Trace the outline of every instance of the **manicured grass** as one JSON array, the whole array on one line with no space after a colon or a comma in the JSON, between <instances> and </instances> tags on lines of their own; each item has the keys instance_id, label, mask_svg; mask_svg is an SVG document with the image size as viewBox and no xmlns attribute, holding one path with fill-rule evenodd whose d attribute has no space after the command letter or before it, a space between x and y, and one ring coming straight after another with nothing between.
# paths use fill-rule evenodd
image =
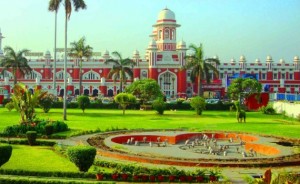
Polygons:
<instances>
[{"instance_id":1,"label":"manicured grass","mask_svg":"<svg viewBox=\"0 0 300 184\"><path fill-rule=\"evenodd\" d=\"M212 130L235 131L273 135L294 138L299 138L300 126L300 122L293 120L283 118L281 115L265 115L260 112L247 112L247 123L237 123L235 116L235 112L223 111L204 111L202 116L196 116L194 111L166 111L163 116L158 115L153 111L127 110L125 115L122 115L122 110L87 109L84 114L80 109L67 109L67 120L66 122L72 130L92 130L99 129L104 130L114 128L120 128L135 129L139 128L152 129L163 129L182 128L182 127L193 130ZM4 108L0 108L0 132L8 125L18 124L19 119L19 115L16 111L9 112ZM41 119L62 120L63 114L63 109L51 109L49 113L43 113L41 109L37 109L37 116ZM70 134L71 132L63 133L65 134Z\"/></svg>"},{"instance_id":2,"label":"manicured grass","mask_svg":"<svg viewBox=\"0 0 300 184\"><path fill-rule=\"evenodd\" d=\"M11 157L10 160L1 167L3 169L17 169L31 171L78 171L78 170L75 165L68 160L68 159L57 154L51 150L51 147L41 146L29 146L17 145L13 145L13 152Z\"/></svg>"}]
</instances>

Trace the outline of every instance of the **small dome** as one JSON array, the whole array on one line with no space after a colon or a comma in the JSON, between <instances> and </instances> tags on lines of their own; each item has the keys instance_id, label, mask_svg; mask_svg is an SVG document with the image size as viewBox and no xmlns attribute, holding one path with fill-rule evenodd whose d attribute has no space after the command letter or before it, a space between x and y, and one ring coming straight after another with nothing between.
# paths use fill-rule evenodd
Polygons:
<instances>
[{"instance_id":1,"label":"small dome","mask_svg":"<svg viewBox=\"0 0 300 184\"><path fill-rule=\"evenodd\" d=\"M219 59L218 55L216 55L212 57L214 58L212 59L217 59L218 60Z\"/></svg>"},{"instance_id":2,"label":"small dome","mask_svg":"<svg viewBox=\"0 0 300 184\"><path fill-rule=\"evenodd\" d=\"M185 42L181 40L181 42L180 40L177 44L177 49L186 48L186 43Z\"/></svg>"},{"instance_id":3,"label":"small dome","mask_svg":"<svg viewBox=\"0 0 300 184\"><path fill-rule=\"evenodd\" d=\"M241 55L240 58L240 62L245 62L246 60L245 56L243 55Z\"/></svg>"},{"instance_id":4,"label":"small dome","mask_svg":"<svg viewBox=\"0 0 300 184\"><path fill-rule=\"evenodd\" d=\"M294 61L299 61L299 56L295 56L294 59Z\"/></svg>"},{"instance_id":5,"label":"small dome","mask_svg":"<svg viewBox=\"0 0 300 184\"><path fill-rule=\"evenodd\" d=\"M109 55L109 53L107 49L104 53L104 55Z\"/></svg>"},{"instance_id":6,"label":"small dome","mask_svg":"<svg viewBox=\"0 0 300 184\"><path fill-rule=\"evenodd\" d=\"M280 63L282 64L286 62L285 61L284 59L280 59L279 62Z\"/></svg>"},{"instance_id":7,"label":"small dome","mask_svg":"<svg viewBox=\"0 0 300 184\"><path fill-rule=\"evenodd\" d=\"M133 51L133 55L139 55L139 51L138 50L134 50L136 51Z\"/></svg>"},{"instance_id":8,"label":"small dome","mask_svg":"<svg viewBox=\"0 0 300 184\"><path fill-rule=\"evenodd\" d=\"M166 9L161 10L158 16L158 20L175 20L175 16L174 12L168 9L169 8L164 8Z\"/></svg>"},{"instance_id":9,"label":"small dome","mask_svg":"<svg viewBox=\"0 0 300 184\"><path fill-rule=\"evenodd\" d=\"M49 50L48 49L45 53L45 57L47 54L48 56L51 55Z\"/></svg>"},{"instance_id":10,"label":"small dome","mask_svg":"<svg viewBox=\"0 0 300 184\"><path fill-rule=\"evenodd\" d=\"M269 54L267 57L267 61L272 61L272 58Z\"/></svg>"},{"instance_id":11,"label":"small dome","mask_svg":"<svg viewBox=\"0 0 300 184\"><path fill-rule=\"evenodd\" d=\"M233 57L230 61L230 63L235 63L236 62L234 58Z\"/></svg>"},{"instance_id":12,"label":"small dome","mask_svg":"<svg viewBox=\"0 0 300 184\"><path fill-rule=\"evenodd\" d=\"M258 57L255 61L255 63L260 63L260 59Z\"/></svg>"},{"instance_id":13,"label":"small dome","mask_svg":"<svg viewBox=\"0 0 300 184\"><path fill-rule=\"evenodd\" d=\"M157 45L155 40L151 40L149 43L148 48L157 48Z\"/></svg>"}]
</instances>

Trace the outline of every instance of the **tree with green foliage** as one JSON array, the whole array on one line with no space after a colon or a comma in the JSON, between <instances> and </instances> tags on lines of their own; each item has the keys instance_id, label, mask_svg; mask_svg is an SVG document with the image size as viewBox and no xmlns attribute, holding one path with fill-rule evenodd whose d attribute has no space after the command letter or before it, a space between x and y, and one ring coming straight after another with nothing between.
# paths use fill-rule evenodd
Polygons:
<instances>
[{"instance_id":1,"label":"tree with green foliage","mask_svg":"<svg viewBox=\"0 0 300 184\"><path fill-rule=\"evenodd\" d=\"M158 98L154 101L152 105L153 107L153 109L155 109L159 115L163 115L164 113L164 111L166 107L166 105L163 99L163 98L160 97Z\"/></svg>"},{"instance_id":2,"label":"tree with green foliage","mask_svg":"<svg viewBox=\"0 0 300 184\"><path fill-rule=\"evenodd\" d=\"M193 97L190 102L191 107L196 110L196 114L199 115L201 115L203 110L204 110L206 105L205 103L205 99L199 96L195 96L197 97Z\"/></svg>"},{"instance_id":3,"label":"tree with green foliage","mask_svg":"<svg viewBox=\"0 0 300 184\"><path fill-rule=\"evenodd\" d=\"M70 56L74 58L79 59L79 95L83 94L82 93L82 64L83 58L89 59L92 55L93 48L89 45L86 45L85 40L86 42L85 37L82 37L79 41L75 41L71 43L71 50L69 54Z\"/></svg>"},{"instance_id":4,"label":"tree with green foliage","mask_svg":"<svg viewBox=\"0 0 300 184\"><path fill-rule=\"evenodd\" d=\"M131 78L133 78L133 75L132 68L135 64L135 62L129 58L127 58L123 59L120 53L116 51L115 51L111 54L117 59L109 59L105 61L105 64L111 63L114 65L108 74L108 78L113 78L114 81L117 81L118 78L120 82L119 92L120 94L123 90L123 83L126 84L127 77L125 76L127 75Z\"/></svg>"},{"instance_id":5,"label":"tree with green foliage","mask_svg":"<svg viewBox=\"0 0 300 184\"><path fill-rule=\"evenodd\" d=\"M210 72L214 73L217 77L219 73L216 66L220 64L220 62L218 58L208 58L204 59L204 54L202 44L198 47L196 45L192 44L188 48L193 52L192 54L185 57L186 63L183 67L183 69L192 69L191 73L190 78L192 82L196 82L196 78L197 79L198 87L198 96L203 96L202 84L202 80L205 79L207 83L210 83L211 78L210 76Z\"/></svg>"},{"instance_id":6,"label":"tree with green foliage","mask_svg":"<svg viewBox=\"0 0 300 184\"><path fill-rule=\"evenodd\" d=\"M9 112L14 109L14 103L13 102L9 102L5 105L5 109L6 107L9 111Z\"/></svg>"},{"instance_id":7,"label":"tree with green foliage","mask_svg":"<svg viewBox=\"0 0 300 184\"><path fill-rule=\"evenodd\" d=\"M79 169L79 171L83 172L87 172L92 165L94 161L96 154L96 148L89 146L72 146L74 147L69 147L67 150L67 154L70 161L74 163Z\"/></svg>"},{"instance_id":8,"label":"tree with green foliage","mask_svg":"<svg viewBox=\"0 0 300 184\"><path fill-rule=\"evenodd\" d=\"M7 144L0 144L0 167L7 162L8 162L12 154L12 146Z\"/></svg>"},{"instance_id":9,"label":"tree with green foliage","mask_svg":"<svg viewBox=\"0 0 300 184\"><path fill-rule=\"evenodd\" d=\"M72 11L72 10L74 7L75 11L79 11L81 9L86 9L86 5L84 1L85 0L63 0L65 1L59 0L50 0L48 8L50 11L54 11L57 13L60 4L62 3L64 4L65 12L65 35L64 54L64 75L63 73L64 79L64 89L68 88L67 87L67 54L67 39L68 21L70 18ZM67 120L67 113L66 111L67 107L67 103L66 98L67 100L66 92L65 90L64 95L63 108L64 110L63 115L63 119L66 120Z\"/></svg>"},{"instance_id":10,"label":"tree with green foliage","mask_svg":"<svg viewBox=\"0 0 300 184\"><path fill-rule=\"evenodd\" d=\"M4 72L10 69L12 70L12 72L14 79L14 84L17 84L17 72L18 72L23 75L28 74L30 74L32 70L28 63L28 61L26 57L25 58L25 54L29 52L29 50L25 49L15 52L13 48L8 46L7 45L4 49L4 53L5 53L4 57L0 60L0 67L3 67L2 72L0 73L4 74Z\"/></svg>"},{"instance_id":11,"label":"tree with green foliage","mask_svg":"<svg viewBox=\"0 0 300 184\"><path fill-rule=\"evenodd\" d=\"M159 86L156 80L152 79L141 79L143 80L139 80L135 81L125 89L127 93L131 93L134 95L139 99L140 99L143 104L147 102L148 101L153 100L159 97L162 97L163 95Z\"/></svg>"},{"instance_id":12,"label":"tree with green foliage","mask_svg":"<svg viewBox=\"0 0 300 184\"><path fill-rule=\"evenodd\" d=\"M55 98L56 97L52 94L48 94L48 93L45 95L41 98L40 98L38 103L41 108L43 109L44 113L48 113L50 110L54 102Z\"/></svg>"},{"instance_id":13,"label":"tree with green foliage","mask_svg":"<svg viewBox=\"0 0 300 184\"><path fill-rule=\"evenodd\" d=\"M77 99L79 108L81 108L84 114L85 109L90 105L90 100L88 96L82 95L84 96L79 96Z\"/></svg>"},{"instance_id":14,"label":"tree with green foliage","mask_svg":"<svg viewBox=\"0 0 300 184\"><path fill-rule=\"evenodd\" d=\"M125 93L120 93L114 97L115 102L118 103L120 103L118 104L122 107L123 111L123 115L125 115L125 112L126 108L128 105L136 102L136 100L135 96L131 95L133 94Z\"/></svg>"},{"instance_id":15,"label":"tree with green foliage","mask_svg":"<svg viewBox=\"0 0 300 184\"><path fill-rule=\"evenodd\" d=\"M62 0L49 0L48 10L52 12L55 12L55 21L54 38L54 51L53 68L53 90L56 90L56 57L57 53L56 55L57 45L56 46L57 38L57 14Z\"/></svg>"},{"instance_id":16,"label":"tree with green foliage","mask_svg":"<svg viewBox=\"0 0 300 184\"><path fill-rule=\"evenodd\" d=\"M34 118L35 118L35 108L38 104L39 100L47 95L47 92L41 92L41 90L36 88L33 94L28 90L24 84L20 83L19 83L15 85L13 89L14 93L12 96L12 100L14 104L15 109L20 113L21 120L20 121L21 124L27 124L32 123Z\"/></svg>"},{"instance_id":17,"label":"tree with green foliage","mask_svg":"<svg viewBox=\"0 0 300 184\"><path fill-rule=\"evenodd\" d=\"M256 93L260 94L262 90L262 85L257 80L248 78L239 78L232 80L231 83L228 88L227 92L232 100L239 100L241 104L241 99L246 98L251 95L255 93Z\"/></svg>"}]
</instances>

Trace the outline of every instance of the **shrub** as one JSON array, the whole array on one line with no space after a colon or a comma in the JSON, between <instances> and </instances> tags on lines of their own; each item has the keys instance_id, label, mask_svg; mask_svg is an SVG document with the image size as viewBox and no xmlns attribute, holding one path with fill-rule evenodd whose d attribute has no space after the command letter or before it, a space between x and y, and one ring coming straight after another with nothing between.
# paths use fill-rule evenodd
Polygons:
<instances>
[{"instance_id":1,"label":"shrub","mask_svg":"<svg viewBox=\"0 0 300 184\"><path fill-rule=\"evenodd\" d=\"M7 144L0 144L0 167L7 162L8 162L11 156L12 152L12 146Z\"/></svg>"},{"instance_id":2,"label":"shrub","mask_svg":"<svg viewBox=\"0 0 300 184\"><path fill-rule=\"evenodd\" d=\"M275 109L272 107L273 106L268 104L267 106L261 106L263 107L259 108L259 111L263 113L263 114L267 114L272 115L276 114Z\"/></svg>"},{"instance_id":3,"label":"shrub","mask_svg":"<svg viewBox=\"0 0 300 184\"><path fill-rule=\"evenodd\" d=\"M90 100L88 96L79 96L78 99L77 98L79 108L82 109L82 110L84 114L84 110L90 105Z\"/></svg>"},{"instance_id":4,"label":"shrub","mask_svg":"<svg viewBox=\"0 0 300 184\"><path fill-rule=\"evenodd\" d=\"M4 99L3 99L2 103L4 107L7 103L11 102L11 99L6 98Z\"/></svg>"},{"instance_id":5,"label":"shrub","mask_svg":"<svg viewBox=\"0 0 300 184\"><path fill-rule=\"evenodd\" d=\"M192 98L190 103L191 107L195 109L196 110L196 114L199 115L201 115L203 110L205 109L205 104L206 106L204 98L197 96L198 97L194 97Z\"/></svg>"},{"instance_id":6,"label":"shrub","mask_svg":"<svg viewBox=\"0 0 300 184\"><path fill-rule=\"evenodd\" d=\"M53 134L54 128L55 127L51 124L47 124L46 126L45 124L45 132L47 136L48 136L52 134Z\"/></svg>"},{"instance_id":7,"label":"shrub","mask_svg":"<svg viewBox=\"0 0 300 184\"><path fill-rule=\"evenodd\" d=\"M14 105L13 102L8 102L10 103L6 103L5 108L7 108L9 112L14 109Z\"/></svg>"},{"instance_id":8,"label":"shrub","mask_svg":"<svg viewBox=\"0 0 300 184\"><path fill-rule=\"evenodd\" d=\"M54 102L55 98L56 97L52 94L46 94L46 95L39 99L38 104L43 110L46 113L48 113L50 110Z\"/></svg>"},{"instance_id":9,"label":"shrub","mask_svg":"<svg viewBox=\"0 0 300 184\"><path fill-rule=\"evenodd\" d=\"M28 141L28 142L30 146L35 145L36 141L37 133L36 131L27 131L26 133Z\"/></svg>"},{"instance_id":10,"label":"shrub","mask_svg":"<svg viewBox=\"0 0 300 184\"><path fill-rule=\"evenodd\" d=\"M53 132L55 133L60 132L66 131L69 130L68 125L66 123L59 121L55 121L57 122L53 122L52 124L54 128Z\"/></svg>"},{"instance_id":11,"label":"shrub","mask_svg":"<svg viewBox=\"0 0 300 184\"><path fill-rule=\"evenodd\" d=\"M80 169L78 170L86 173L93 163L96 155L96 150L94 147L88 146L75 146L67 149L67 154L71 162L72 162Z\"/></svg>"},{"instance_id":12,"label":"shrub","mask_svg":"<svg viewBox=\"0 0 300 184\"><path fill-rule=\"evenodd\" d=\"M152 105L154 107L152 108L156 110L158 114L163 115L164 113L164 111L166 107L165 103L162 98L159 98L155 100Z\"/></svg>"}]
</instances>

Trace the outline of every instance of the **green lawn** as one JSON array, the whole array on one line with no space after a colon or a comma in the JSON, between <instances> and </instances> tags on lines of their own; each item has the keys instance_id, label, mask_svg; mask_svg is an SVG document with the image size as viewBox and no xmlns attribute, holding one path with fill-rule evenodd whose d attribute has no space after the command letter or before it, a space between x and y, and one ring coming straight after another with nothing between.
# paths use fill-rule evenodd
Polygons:
<instances>
[{"instance_id":1,"label":"green lawn","mask_svg":"<svg viewBox=\"0 0 300 184\"><path fill-rule=\"evenodd\" d=\"M224 111L204 111L202 116L196 116L194 111L165 111L165 115L161 116L157 115L154 111L126 110L126 114L122 116L122 110L86 109L84 114L80 109L67 109L67 123L72 130L94 130L98 128L102 130L109 129L113 127L133 129L141 128L150 129L159 129L180 128L184 127L189 129L202 130L214 130L237 131L256 133L294 138L299 138L300 126L300 122L295 120L285 119L280 115L265 115L259 112L247 112L247 123L237 123L234 112ZM4 108L0 108L0 132L8 125L18 124L19 119L19 115L16 111L8 112L8 110ZM62 120L63 114L63 109L51 109L49 113L43 113L41 109L37 109L37 116L41 119Z\"/></svg>"},{"instance_id":2,"label":"green lawn","mask_svg":"<svg viewBox=\"0 0 300 184\"><path fill-rule=\"evenodd\" d=\"M13 145L13 152L11 157L10 160L1 167L3 169L17 169L31 171L50 171L48 172L55 171L78 171L78 170L74 164L72 163L66 158L57 154L51 150L51 147L41 146L31 146L17 145Z\"/></svg>"}]
</instances>

